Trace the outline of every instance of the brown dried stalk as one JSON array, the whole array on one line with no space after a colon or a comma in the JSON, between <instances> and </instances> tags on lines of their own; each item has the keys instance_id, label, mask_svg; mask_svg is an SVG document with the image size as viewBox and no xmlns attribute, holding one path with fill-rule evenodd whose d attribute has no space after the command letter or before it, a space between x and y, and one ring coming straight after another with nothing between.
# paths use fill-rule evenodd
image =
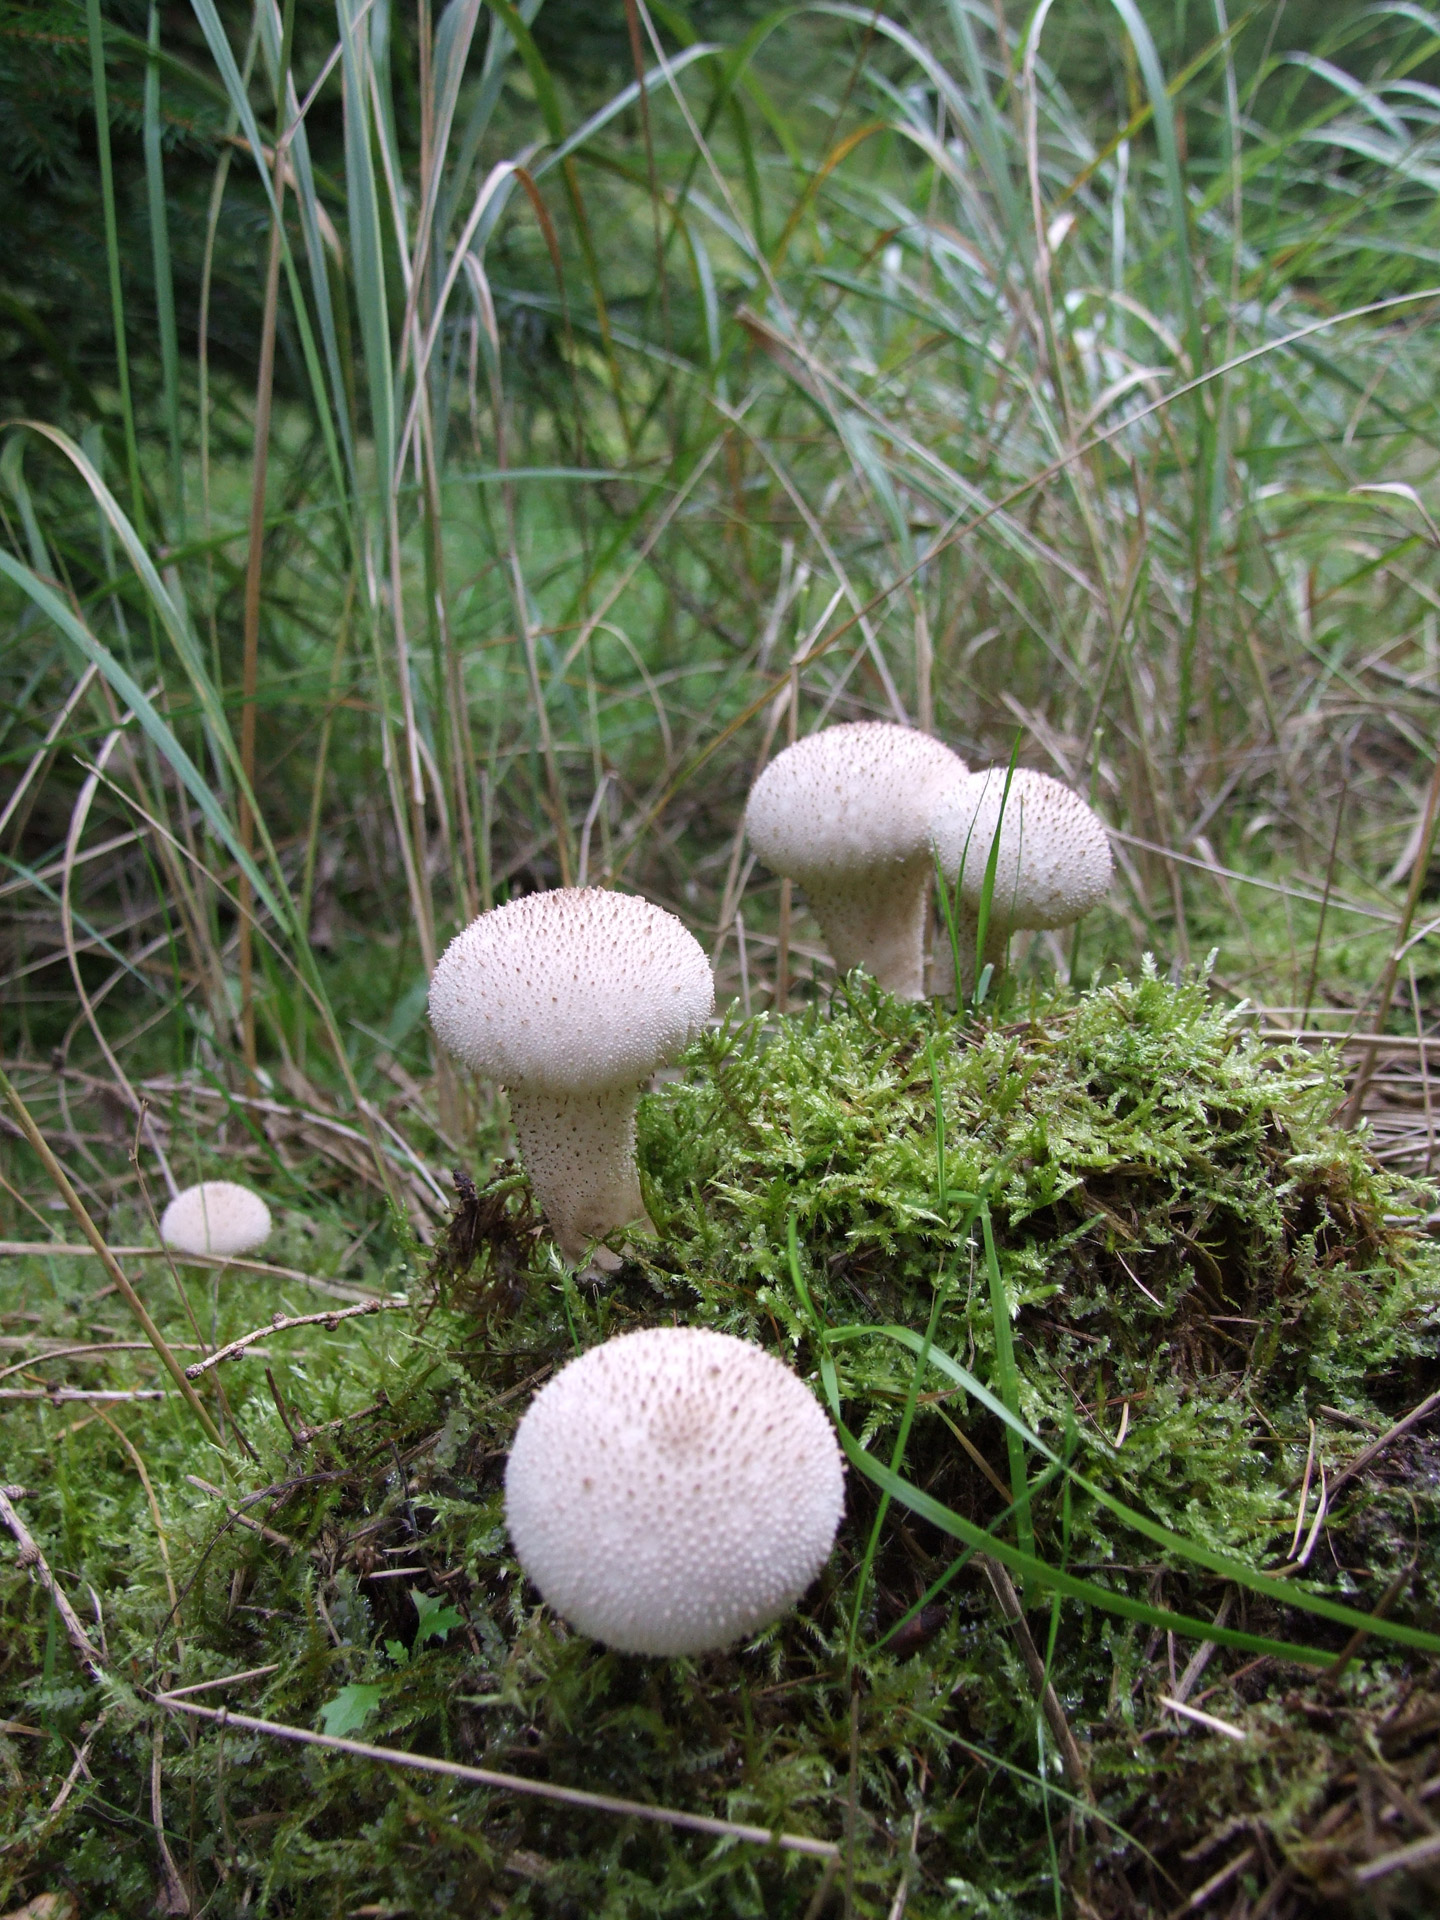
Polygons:
<instances>
[{"instance_id":1,"label":"brown dried stalk","mask_svg":"<svg viewBox=\"0 0 1440 1920\"><path fill-rule=\"evenodd\" d=\"M287 1316L277 1311L269 1323L234 1340L201 1361L184 1369L188 1378L194 1380L223 1361L237 1356L258 1341L274 1334L302 1326L321 1324L331 1331L343 1320L408 1307L408 1301L391 1301L374 1300L333 1311L301 1316Z\"/></svg>"},{"instance_id":2,"label":"brown dried stalk","mask_svg":"<svg viewBox=\"0 0 1440 1920\"><path fill-rule=\"evenodd\" d=\"M390 1766L434 1774L559 1803L748 1842L827 1860L837 1860L840 1849L832 1842L544 1782L494 1770L472 1767L432 1756L368 1744L342 1737L316 1733L304 1728L211 1708L160 1691L150 1696L166 1708L238 1729L305 1745L329 1749Z\"/></svg>"}]
</instances>

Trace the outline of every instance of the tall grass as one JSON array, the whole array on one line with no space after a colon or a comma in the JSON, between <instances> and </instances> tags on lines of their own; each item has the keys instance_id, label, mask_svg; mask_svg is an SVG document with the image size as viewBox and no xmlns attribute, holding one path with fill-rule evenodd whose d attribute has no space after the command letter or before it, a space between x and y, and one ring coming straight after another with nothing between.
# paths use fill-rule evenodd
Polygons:
<instances>
[{"instance_id":1,"label":"tall grass","mask_svg":"<svg viewBox=\"0 0 1440 1920\"><path fill-rule=\"evenodd\" d=\"M452 0L402 44L388 7L341 0L329 54L297 59L293 8L193 8L235 138L217 155L213 217L241 170L254 170L270 226L254 392L215 372L174 303L160 121L176 66L150 11L143 134L160 357L158 418L136 416L106 157L112 28L88 0L119 395L96 438L50 425L15 426L5 451L6 577L19 630L10 676L12 982L20 1055L76 1044L138 1080L159 1065L346 1115L367 1142L368 1178L425 1222L438 1200L375 1098L376 1070L406 1074L404 1131L426 1152L466 1131L469 1096L424 1054L422 981L450 933L507 889L576 880L641 887L676 906L712 943L725 992L740 985L737 914L761 993L824 961L737 838L742 789L777 741L844 715L874 714L937 730L975 761L1020 754L1085 789L1120 832L1121 897L1077 964L1151 948L1180 962L1222 938L1221 980L1274 1006L1364 998L1423 920L1439 600L1424 504L1438 434L1429 330L1440 266L1428 241L1437 22L1411 6L1343 20L1320 52L1286 53L1283 24L1214 13L1199 53L1172 76L1131 0L1106 17L1135 85L1123 125L1099 128L1073 105L1048 55L1064 19L1042 6L1023 30L968 0L892 15L836 1L762 19L734 46L698 41L680 10L633 7L634 79L581 104L530 37L535 8ZM307 120L338 95L345 125L339 177L315 165ZM65 962L88 985L83 1028L70 1032L48 985ZM249 467L207 453L220 421L251 435ZM274 398L277 352L298 377Z\"/></svg>"},{"instance_id":2,"label":"tall grass","mask_svg":"<svg viewBox=\"0 0 1440 1920\"><path fill-rule=\"evenodd\" d=\"M1200 42L1166 64L1136 0L1103 14L1129 93L1104 125L1064 84L1073 18L1046 0L1021 23L985 0L938 0L899 12L821 0L707 42L679 6L626 0L632 76L601 90L556 75L531 32L539 2L338 0L333 17L277 0L192 0L200 41L173 46L153 4L141 39L85 0L97 149L96 225L114 348L88 413L11 423L0 451L0 572L13 641L4 658L6 1087L62 1157L64 1203L96 1233L148 1222L151 1193L248 1155L346 1257L372 1237L436 1236L450 1201L442 1171L502 1142L495 1114L429 1050L424 990L445 940L507 892L576 882L637 888L675 908L710 945L724 1002L787 1007L830 963L788 887L757 871L739 825L747 784L782 743L842 717L888 717L943 735L973 762L1039 764L1086 792L1114 828L1120 876L1113 908L1068 946L1037 940L1018 967L1080 974L1149 949L1176 967L1219 947L1215 981L1283 1022L1424 1024L1438 985L1428 891L1439 798L1440 605L1433 216L1440 18L1407 2L1344 17L1318 48L1287 52L1281 12L1210 10ZM897 1349L904 1411L887 1465L841 1426L875 1506L848 1610L853 1665L886 1515L910 1511L957 1545L888 1642L980 1551L1032 1584L1152 1628L1285 1658L1317 1652L1117 1593L1038 1557L1043 1502L1072 1485L1171 1558L1327 1624L1428 1651L1433 1641L1210 1550L1098 1490L1027 1416L986 1198L951 1186L935 1054L937 1216L963 1220L992 1311L995 1369L989 1388L935 1338L951 1275L937 1274L929 1327L812 1324L823 1387L843 1423L847 1356L866 1340ZM178 299L165 98L183 83L222 111L200 281L223 300L228 209L258 206L257 335L242 378ZM922 1488L906 1449L937 1378L1005 1426L1009 1508L985 1531ZM125 259L111 147L139 137L148 258ZM56 1224L37 1183L7 1176L6 1214L47 1239ZM113 115L109 75L122 59L143 72L138 128ZM124 293L140 273L155 317L139 328ZM566 1276L565 1309L576 1346L585 1305ZM851 1843L860 1768L851 1692Z\"/></svg>"}]
</instances>

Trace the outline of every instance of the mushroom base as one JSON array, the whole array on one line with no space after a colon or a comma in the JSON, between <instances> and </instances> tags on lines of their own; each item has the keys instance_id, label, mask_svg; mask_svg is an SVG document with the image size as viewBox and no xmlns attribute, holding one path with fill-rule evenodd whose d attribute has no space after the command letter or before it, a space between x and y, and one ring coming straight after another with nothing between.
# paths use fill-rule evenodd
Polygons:
<instances>
[{"instance_id":1,"label":"mushroom base","mask_svg":"<svg viewBox=\"0 0 1440 1920\"><path fill-rule=\"evenodd\" d=\"M924 999L924 937L932 861L927 853L923 858L884 866L848 876L843 887L819 877L803 879L807 900L821 926L838 971L843 976L857 966L865 968L880 985L900 1000Z\"/></svg>"},{"instance_id":2,"label":"mushroom base","mask_svg":"<svg viewBox=\"0 0 1440 1920\"><path fill-rule=\"evenodd\" d=\"M510 1090L509 1105L521 1159L536 1197L563 1254L573 1262L583 1259L591 1243L629 1223L650 1225L639 1187L634 1158L637 1088L631 1085L583 1094L552 1094L534 1090ZM595 1252L595 1265L612 1269L620 1263L602 1247Z\"/></svg>"}]
</instances>

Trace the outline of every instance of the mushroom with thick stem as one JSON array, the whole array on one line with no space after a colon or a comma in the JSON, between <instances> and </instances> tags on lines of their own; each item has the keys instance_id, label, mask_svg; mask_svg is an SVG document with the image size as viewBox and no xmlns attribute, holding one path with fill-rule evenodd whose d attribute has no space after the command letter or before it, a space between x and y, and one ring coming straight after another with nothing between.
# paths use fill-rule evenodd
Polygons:
<instances>
[{"instance_id":1,"label":"mushroom with thick stem","mask_svg":"<svg viewBox=\"0 0 1440 1920\"><path fill-rule=\"evenodd\" d=\"M1022 768L1008 771L994 768L967 775L946 789L935 804L931 824L932 846L944 879L958 894L957 930L963 995L968 999L985 964L1002 966L1011 932L1017 929L1056 929L1073 923L1103 898L1112 880L1112 862L1107 830L1081 796L1046 774ZM932 988L940 994L953 988L946 938L938 941ZM992 846L997 850L982 953L977 953L980 914Z\"/></svg>"},{"instance_id":2,"label":"mushroom with thick stem","mask_svg":"<svg viewBox=\"0 0 1440 1920\"><path fill-rule=\"evenodd\" d=\"M168 1204L159 1222L162 1244L180 1254L235 1257L254 1251L268 1239L272 1228L271 1214L264 1200L249 1188L231 1181L205 1181L181 1191Z\"/></svg>"},{"instance_id":3,"label":"mushroom with thick stem","mask_svg":"<svg viewBox=\"0 0 1440 1920\"><path fill-rule=\"evenodd\" d=\"M674 1656L721 1648L770 1624L804 1593L828 1558L843 1509L843 1465L832 1425L808 1387L776 1357L758 1346L707 1328L657 1327L614 1337L571 1362L539 1391L520 1423L506 1468L506 1519L520 1562L543 1596L571 1625L620 1651Z\"/></svg>"},{"instance_id":4,"label":"mushroom with thick stem","mask_svg":"<svg viewBox=\"0 0 1440 1920\"><path fill-rule=\"evenodd\" d=\"M713 978L704 951L676 917L642 899L601 889L560 889L523 897L481 915L451 942L437 964L429 994L429 1016L440 1042L461 1063L506 1087L521 1158L557 1242L566 1257L578 1262L594 1242L633 1222L648 1223L634 1160L636 1104L642 1083L692 1041L713 1009ZM602 1247L594 1255L596 1264L614 1270L618 1257Z\"/></svg>"},{"instance_id":5,"label":"mushroom with thick stem","mask_svg":"<svg viewBox=\"0 0 1440 1920\"><path fill-rule=\"evenodd\" d=\"M842 975L860 965L898 999L923 998L926 908L932 872L929 832L935 799L966 772L965 763L941 742L916 730L882 722L844 723L798 740L775 758L755 782L747 802L746 829L757 855L774 871L801 884Z\"/></svg>"}]
</instances>

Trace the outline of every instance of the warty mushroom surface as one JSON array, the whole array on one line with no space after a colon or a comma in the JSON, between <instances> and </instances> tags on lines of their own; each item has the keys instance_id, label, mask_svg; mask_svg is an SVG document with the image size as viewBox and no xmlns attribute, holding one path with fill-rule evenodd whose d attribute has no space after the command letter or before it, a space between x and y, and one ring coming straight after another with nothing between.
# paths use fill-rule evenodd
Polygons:
<instances>
[{"instance_id":1,"label":"warty mushroom surface","mask_svg":"<svg viewBox=\"0 0 1440 1920\"><path fill-rule=\"evenodd\" d=\"M1006 795L1006 769L994 768L969 774L946 789L935 804L931 828L935 856L950 887L960 886L959 930L964 992L972 993L976 976L987 961L998 967L1003 962L1010 934L1017 929L1055 929L1071 924L1105 897L1114 871L1105 824L1079 795L1046 773L1015 768ZM998 849L984 953L977 956L978 914L988 859L998 834ZM937 990L943 990L944 958L936 964Z\"/></svg>"},{"instance_id":2,"label":"warty mushroom surface","mask_svg":"<svg viewBox=\"0 0 1440 1920\"><path fill-rule=\"evenodd\" d=\"M205 1181L181 1191L169 1202L159 1222L162 1244L182 1254L234 1257L252 1252L269 1238L273 1221L265 1201L251 1189L231 1181Z\"/></svg>"},{"instance_id":3,"label":"warty mushroom surface","mask_svg":"<svg viewBox=\"0 0 1440 1920\"><path fill-rule=\"evenodd\" d=\"M753 849L771 870L801 883L841 975L860 965L899 999L923 998L926 907L931 876L930 823L936 797L966 772L965 763L941 742L916 730L882 722L843 723L798 740L775 758L756 780L747 802L746 827Z\"/></svg>"},{"instance_id":4,"label":"warty mushroom surface","mask_svg":"<svg viewBox=\"0 0 1440 1920\"><path fill-rule=\"evenodd\" d=\"M479 916L450 943L437 964L428 996L431 1022L442 1045L465 1066L507 1088L522 1163L562 1252L578 1261L591 1243L625 1225L646 1220L634 1159L636 1103L642 1084L655 1069L672 1061L697 1034L714 1007L713 977L704 950L675 916L635 896L587 887L528 895ZM596 1263L614 1268L617 1256L599 1248Z\"/></svg>"},{"instance_id":5,"label":"warty mushroom surface","mask_svg":"<svg viewBox=\"0 0 1440 1920\"><path fill-rule=\"evenodd\" d=\"M536 1395L518 1427L506 1470L506 1518L518 1558L546 1600L571 1625L618 1650L655 1655L691 1654L725 1646L775 1620L805 1592L828 1558L843 1510L843 1465L831 1422L804 1382L764 1348L705 1328L659 1327L618 1336L573 1360Z\"/></svg>"}]
</instances>

